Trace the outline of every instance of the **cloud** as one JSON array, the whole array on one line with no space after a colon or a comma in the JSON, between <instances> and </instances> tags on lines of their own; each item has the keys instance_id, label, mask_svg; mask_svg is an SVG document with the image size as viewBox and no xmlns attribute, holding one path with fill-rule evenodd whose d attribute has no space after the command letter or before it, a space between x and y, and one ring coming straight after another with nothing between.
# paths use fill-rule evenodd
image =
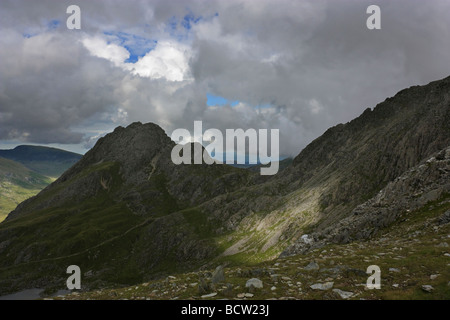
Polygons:
<instances>
[{"instance_id":1,"label":"cloud","mask_svg":"<svg viewBox=\"0 0 450 320\"><path fill-rule=\"evenodd\" d=\"M7 141L12 139L40 143L77 143L89 147L102 135L119 125L126 125L133 121L154 122L162 126L169 135L176 128L191 128L195 120L203 120L205 128L255 128L280 129L280 146L282 155L296 155L304 146L333 125L351 120L368 107L372 107L403 88L442 78L450 74L450 21L446 15L450 10L450 2L437 0L423 1L415 0L377 1L381 8L382 30L371 31L366 28L366 9L372 1L332 0L265 0L257 1L235 0L107 1L78 1L82 17L82 30L70 31L65 28L66 9L70 2L49 0L35 1L5 0L0 2L0 62L0 140ZM216 107L207 105L207 93L238 103Z\"/></svg>"},{"instance_id":2,"label":"cloud","mask_svg":"<svg viewBox=\"0 0 450 320\"><path fill-rule=\"evenodd\" d=\"M189 77L190 71L188 63L190 56L189 48L180 44L169 42L159 42L154 49L148 53L134 64L127 64L128 68L132 70L132 73L144 77L148 77L154 79L158 79L163 78L169 81L181 81L185 80Z\"/></svg>"},{"instance_id":3,"label":"cloud","mask_svg":"<svg viewBox=\"0 0 450 320\"><path fill-rule=\"evenodd\" d=\"M96 36L92 37L85 37L82 41L83 44L89 51L93 56L106 59L114 63L115 66L123 66L125 61L129 58L130 54L125 48L120 46L113 43L109 43L103 38Z\"/></svg>"}]
</instances>

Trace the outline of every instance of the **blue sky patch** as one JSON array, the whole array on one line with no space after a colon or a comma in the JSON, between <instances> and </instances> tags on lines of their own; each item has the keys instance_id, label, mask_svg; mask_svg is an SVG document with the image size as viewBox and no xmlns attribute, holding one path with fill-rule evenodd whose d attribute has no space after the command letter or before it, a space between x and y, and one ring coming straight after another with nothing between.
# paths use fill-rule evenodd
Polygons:
<instances>
[{"instance_id":1,"label":"blue sky patch","mask_svg":"<svg viewBox=\"0 0 450 320\"><path fill-rule=\"evenodd\" d=\"M114 37L114 41L109 40L108 43L113 42L124 47L130 53L130 57L124 62L129 63L134 63L138 61L140 57L144 56L156 47L158 41L151 39L128 33L119 31L109 31L104 33L105 35Z\"/></svg>"},{"instance_id":2,"label":"blue sky patch","mask_svg":"<svg viewBox=\"0 0 450 320\"><path fill-rule=\"evenodd\" d=\"M185 29L190 30L192 27L192 25L198 23L202 18L201 16L197 17L192 13L190 13L186 15L181 22L181 24Z\"/></svg>"},{"instance_id":3,"label":"blue sky patch","mask_svg":"<svg viewBox=\"0 0 450 320\"><path fill-rule=\"evenodd\" d=\"M228 100L223 97L219 96L216 96L209 93L207 93L207 105L210 106L221 106L228 105L228 104L233 107L237 105L240 102L236 100L234 101Z\"/></svg>"},{"instance_id":4,"label":"blue sky patch","mask_svg":"<svg viewBox=\"0 0 450 320\"><path fill-rule=\"evenodd\" d=\"M47 22L47 26L49 30L53 30L59 27L61 23L59 20L53 19L55 20L51 20L48 24Z\"/></svg>"},{"instance_id":5,"label":"blue sky patch","mask_svg":"<svg viewBox=\"0 0 450 320\"><path fill-rule=\"evenodd\" d=\"M54 19L49 21L47 20L41 20L41 23L45 26L47 30L45 31L49 31L57 29L61 24L61 21L57 20L58 19ZM22 34L24 38L31 38L40 34L43 32L42 29L34 28L27 28L27 30ZM40 31L35 31L38 30Z\"/></svg>"}]
</instances>

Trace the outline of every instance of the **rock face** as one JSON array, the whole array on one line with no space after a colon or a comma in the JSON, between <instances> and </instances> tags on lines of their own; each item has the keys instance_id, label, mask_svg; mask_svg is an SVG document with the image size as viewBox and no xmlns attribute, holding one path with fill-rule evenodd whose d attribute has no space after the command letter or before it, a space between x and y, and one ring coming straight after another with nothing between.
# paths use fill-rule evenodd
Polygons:
<instances>
[{"instance_id":1,"label":"rock face","mask_svg":"<svg viewBox=\"0 0 450 320\"><path fill-rule=\"evenodd\" d=\"M323 135L312 142L295 158L291 167L281 173L280 178L285 177L289 190L302 189L306 191L322 186L318 201L321 211L321 227L326 227L340 220L349 214L355 207L371 198L391 181L410 168L417 165L423 160L450 145L450 77L442 80L433 82L425 86L417 86L403 90L379 104L372 110L368 108L357 118L346 124L340 124L327 130Z\"/></svg>"},{"instance_id":2,"label":"rock face","mask_svg":"<svg viewBox=\"0 0 450 320\"><path fill-rule=\"evenodd\" d=\"M329 243L346 243L356 240L367 239L394 222L401 216L407 218L409 212L424 207L427 203L437 200L444 195L450 193L450 146L418 165L410 169L390 183L373 198L355 208L349 217L326 229L311 235L314 240L309 242L299 241L285 250L282 255L286 256L299 253L303 253L311 249L317 248ZM439 220L437 224L445 224L448 219L447 211Z\"/></svg>"},{"instance_id":3,"label":"rock face","mask_svg":"<svg viewBox=\"0 0 450 320\"><path fill-rule=\"evenodd\" d=\"M264 177L251 171L223 165L173 165L170 155L174 144L161 128L154 124L133 123L126 128L119 127L103 138L75 165L36 196L20 204L0 226L0 292L10 288L41 287L48 284L65 283L67 265L77 264L84 270L92 270L94 274L83 281L90 285L129 284L161 276L171 272L191 270L212 262L213 258L238 255L239 259L259 259L270 259L279 256L300 253L328 242L344 243L357 239L365 239L394 221L406 210L411 210L448 192L448 151L436 153L450 146L450 77L424 86L410 88L366 111L353 121L331 128L305 148L287 168L272 177ZM417 167L425 158L430 160ZM449 220L444 215L441 224Z\"/></svg>"}]
</instances>

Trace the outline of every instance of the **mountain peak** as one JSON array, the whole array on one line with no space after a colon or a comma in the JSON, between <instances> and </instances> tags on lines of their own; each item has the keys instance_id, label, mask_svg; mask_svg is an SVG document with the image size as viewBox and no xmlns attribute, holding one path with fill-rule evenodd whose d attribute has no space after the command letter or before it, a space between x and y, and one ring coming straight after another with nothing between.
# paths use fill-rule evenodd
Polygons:
<instances>
[{"instance_id":1,"label":"mountain peak","mask_svg":"<svg viewBox=\"0 0 450 320\"><path fill-rule=\"evenodd\" d=\"M164 149L170 147L174 144L161 127L155 124L151 123L142 124L141 122L134 122L125 128L121 127L117 127L114 131L99 139L93 148L87 152L83 160L83 164L95 163L101 161L117 161L123 163L127 163L128 166L135 162L148 161Z\"/></svg>"}]
</instances>

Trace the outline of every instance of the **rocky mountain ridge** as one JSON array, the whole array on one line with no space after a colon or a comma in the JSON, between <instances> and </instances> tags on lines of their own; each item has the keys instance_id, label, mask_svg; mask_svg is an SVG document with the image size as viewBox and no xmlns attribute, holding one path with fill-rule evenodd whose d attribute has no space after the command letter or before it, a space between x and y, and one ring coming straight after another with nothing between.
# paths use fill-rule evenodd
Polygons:
<instances>
[{"instance_id":1,"label":"rocky mountain ridge","mask_svg":"<svg viewBox=\"0 0 450 320\"><path fill-rule=\"evenodd\" d=\"M118 128L103 138L75 165L39 194L18 206L0 226L0 290L13 291L28 287L59 286L64 282L66 265L77 264L86 272L85 283L89 288L138 283L177 272L207 268L219 264L252 264L277 258L283 251L287 254L299 252L296 248L305 234L320 234L348 218L357 206L372 198L390 182L412 167L450 145L450 77L442 80L404 90L349 123L334 126L305 148L288 167L275 176L264 178L248 170L222 165L174 165L169 158L173 143L158 125L134 123L126 128Z\"/></svg>"},{"instance_id":2,"label":"rocky mountain ridge","mask_svg":"<svg viewBox=\"0 0 450 320\"><path fill-rule=\"evenodd\" d=\"M403 174L392 181L373 198L358 206L353 210L351 215L330 227L310 235L305 235L281 254L285 256L304 253L315 248L319 248L331 243L344 244L356 241L367 240L400 219L407 220L409 214L423 207L429 203L450 195L450 146L442 150L419 165L409 169ZM442 222L447 224L450 220L450 210L442 216Z\"/></svg>"}]
</instances>

